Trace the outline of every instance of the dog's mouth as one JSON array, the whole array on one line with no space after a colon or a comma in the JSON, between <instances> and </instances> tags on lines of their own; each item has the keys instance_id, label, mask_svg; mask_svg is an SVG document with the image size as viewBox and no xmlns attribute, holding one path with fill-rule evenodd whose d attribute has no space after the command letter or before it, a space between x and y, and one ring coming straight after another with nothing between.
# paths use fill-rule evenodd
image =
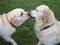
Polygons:
<instances>
[{"instance_id":1,"label":"dog's mouth","mask_svg":"<svg viewBox=\"0 0 60 45\"><path fill-rule=\"evenodd\" d=\"M36 18L31 15L31 11L29 11L28 14L30 17L29 19L34 19Z\"/></svg>"}]
</instances>

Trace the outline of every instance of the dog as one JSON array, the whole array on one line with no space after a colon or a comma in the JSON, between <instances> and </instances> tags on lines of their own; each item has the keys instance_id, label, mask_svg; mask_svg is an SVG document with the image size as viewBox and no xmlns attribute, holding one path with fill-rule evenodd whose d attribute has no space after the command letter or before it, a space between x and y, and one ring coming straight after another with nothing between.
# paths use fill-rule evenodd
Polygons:
<instances>
[{"instance_id":1,"label":"dog","mask_svg":"<svg viewBox=\"0 0 60 45\"><path fill-rule=\"evenodd\" d=\"M23 9L19 8L15 8L17 9L14 9L7 13L5 13L2 15L0 15L0 35L5 41L9 42L13 45L17 45L17 44L11 37L12 34L16 31L16 27L21 25L23 23L30 18L30 17L27 12L26 13Z\"/></svg>"},{"instance_id":2,"label":"dog","mask_svg":"<svg viewBox=\"0 0 60 45\"><path fill-rule=\"evenodd\" d=\"M60 43L60 21L56 20L55 15L54 17L54 12L46 5L39 5L41 6L37 6L35 10L31 10L29 13L32 19L33 18L34 18L36 22L35 21L34 29L36 33L37 37L39 41L37 44L38 45L54 45Z\"/></svg>"}]
</instances>

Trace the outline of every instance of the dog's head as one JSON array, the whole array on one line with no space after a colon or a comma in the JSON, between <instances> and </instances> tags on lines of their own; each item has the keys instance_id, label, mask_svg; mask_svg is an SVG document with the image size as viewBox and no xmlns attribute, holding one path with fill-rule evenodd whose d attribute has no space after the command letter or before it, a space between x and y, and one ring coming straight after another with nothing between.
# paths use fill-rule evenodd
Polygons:
<instances>
[{"instance_id":1,"label":"dog's head","mask_svg":"<svg viewBox=\"0 0 60 45\"><path fill-rule=\"evenodd\" d=\"M41 22L41 19L43 23L46 23L50 21L51 22L54 15L54 14L50 9L48 6L44 5L42 5L38 6L35 10L31 10L29 13L31 16L35 18L35 20L40 20Z\"/></svg>"},{"instance_id":2,"label":"dog's head","mask_svg":"<svg viewBox=\"0 0 60 45\"><path fill-rule=\"evenodd\" d=\"M23 9L19 8L17 8L7 13L7 16L9 20L9 22L12 22L15 26L19 26L20 25L24 22L30 18L30 17L27 12L26 13Z\"/></svg>"}]
</instances>

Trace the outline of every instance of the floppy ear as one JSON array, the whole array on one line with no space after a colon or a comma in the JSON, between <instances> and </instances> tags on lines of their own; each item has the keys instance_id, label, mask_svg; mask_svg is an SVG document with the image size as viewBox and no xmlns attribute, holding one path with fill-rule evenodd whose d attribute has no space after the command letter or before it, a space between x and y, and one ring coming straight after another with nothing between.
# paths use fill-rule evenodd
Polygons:
<instances>
[{"instance_id":1,"label":"floppy ear","mask_svg":"<svg viewBox=\"0 0 60 45\"><path fill-rule=\"evenodd\" d=\"M52 14L50 9L44 9L42 19L43 24L44 24L48 23L51 19L51 16Z\"/></svg>"},{"instance_id":2,"label":"floppy ear","mask_svg":"<svg viewBox=\"0 0 60 45\"><path fill-rule=\"evenodd\" d=\"M14 22L15 16L10 16L12 15L7 14L8 21L13 24L14 24Z\"/></svg>"},{"instance_id":3,"label":"floppy ear","mask_svg":"<svg viewBox=\"0 0 60 45\"><path fill-rule=\"evenodd\" d=\"M15 17L14 15L14 18L10 18L10 22L14 23Z\"/></svg>"}]
</instances>

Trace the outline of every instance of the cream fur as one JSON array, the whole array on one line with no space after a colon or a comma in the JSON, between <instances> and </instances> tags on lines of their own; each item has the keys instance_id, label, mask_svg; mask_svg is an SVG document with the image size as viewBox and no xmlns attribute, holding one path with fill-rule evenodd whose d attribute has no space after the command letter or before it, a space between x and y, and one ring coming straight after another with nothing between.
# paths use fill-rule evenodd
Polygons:
<instances>
[{"instance_id":1,"label":"cream fur","mask_svg":"<svg viewBox=\"0 0 60 45\"><path fill-rule=\"evenodd\" d=\"M41 44L48 45L54 45L58 43L60 43L60 22L56 20L53 12L48 6L44 5L42 5L38 6L35 10L33 10L30 12L32 17L35 17L36 22L34 27L37 37L39 41L37 45L43 45ZM55 24L50 27L46 29L41 31L41 28L45 27L52 24L54 23Z\"/></svg>"},{"instance_id":2,"label":"cream fur","mask_svg":"<svg viewBox=\"0 0 60 45\"><path fill-rule=\"evenodd\" d=\"M29 19L29 16L27 15L27 11L26 13L23 9L19 8L15 8L17 9L14 9L11 11L5 14L1 15L0 16L0 35L3 39L4 38L5 41L12 43L12 45L17 45L17 44L11 37L11 35L17 30L8 22L12 22L16 27L19 26L27 20ZM20 14L23 13L22 15ZM6 18L6 16L7 16L7 17Z\"/></svg>"}]
</instances>

